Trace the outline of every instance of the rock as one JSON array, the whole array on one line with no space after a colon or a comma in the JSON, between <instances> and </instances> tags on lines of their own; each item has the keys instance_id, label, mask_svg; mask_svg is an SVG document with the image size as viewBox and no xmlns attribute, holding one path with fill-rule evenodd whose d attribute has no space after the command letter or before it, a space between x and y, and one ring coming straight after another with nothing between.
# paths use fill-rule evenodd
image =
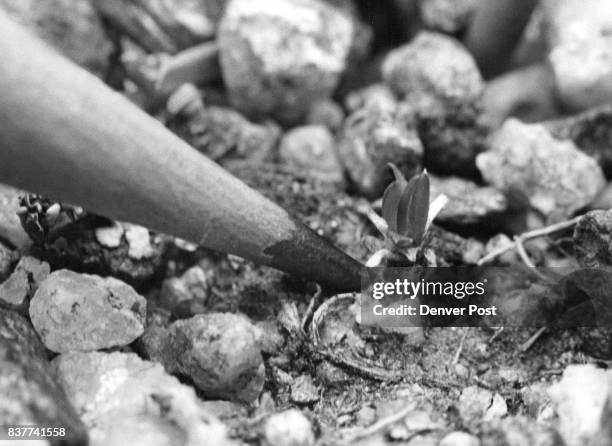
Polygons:
<instances>
[{"instance_id":1,"label":"rock","mask_svg":"<svg viewBox=\"0 0 612 446\"><path fill-rule=\"evenodd\" d=\"M151 238L148 229L144 228L145 227L124 223L125 231L125 237L129 247L128 252L128 256L134 259L139 260L145 258L150 258L156 253L151 244Z\"/></svg>"},{"instance_id":2,"label":"rock","mask_svg":"<svg viewBox=\"0 0 612 446\"><path fill-rule=\"evenodd\" d=\"M313 381L311 375L302 375L295 379L291 386L291 395L290 397L291 401L297 404L310 404L319 401L320 397L319 390Z\"/></svg>"},{"instance_id":3,"label":"rock","mask_svg":"<svg viewBox=\"0 0 612 446\"><path fill-rule=\"evenodd\" d=\"M227 107L211 106L206 108L202 113L198 113L182 125L171 127L184 137L187 141L200 151L213 159L220 159L227 156L261 161L269 157L272 151L277 145L280 135L280 129L274 124L270 122L262 124L253 123L248 120L240 113Z\"/></svg>"},{"instance_id":4,"label":"rock","mask_svg":"<svg viewBox=\"0 0 612 446\"><path fill-rule=\"evenodd\" d=\"M207 411L192 389L166 373L160 364L142 360L134 353L69 352L59 355L52 363L70 401L76 408L90 431L90 445L95 446L118 444L130 444L135 446L184 444L190 446L201 444L212 444L226 446L234 443L229 441L224 425Z\"/></svg>"},{"instance_id":5,"label":"rock","mask_svg":"<svg viewBox=\"0 0 612 446\"><path fill-rule=\"evenodd\" d=\"M29 237L23 228L17 213L20 208L20 197L24 192L18 190L0 183L0 239L5 240L18 249L29 247L32 243Z\"/></svg>"},{"instance_id":6,"label":"rock","mask_svg":"<svg viewBox=\"0 0 612 446\"><path fill-rule=\"evenodd\" d=\"M1 242L0 243L0 282L4 281L10 274L11 270L13 264L16 259L15 253Z\"/></svg>"},{"instance_id":7,"label":"rock","mask_svg":"<svg viewBox=\"0 0 612 446\"><path fill-rule=\"evenodd\" d=\"M13 312L0 309L0 396L0 415L3 424L50 426L62 427L66 428L66 437L62 439L62 444L79 446L87 443L87 433L85 428L54 375L48 362L45 349L32 327L25 318Z\"/></svg>"},{"instance_id":8,"label":"rock","mask_svg":"<svg viewBox=\"0 0 612 446\"><path fill-rule=\"evenodd\" d=\"M9 309L22 311L27 309L29 303L29 299L33 296L41 282L50 274L50 268L48 264L30 256L24 256L19 261L15 269L11 275L7 280L0 284L0 306L4 306Z\"/></svg>"},{"instance_id":9,"label":"rock","mask_svg":"<svg viewBox=\"0 0 612 446\"><path fill-rule=\"evenodd\" d=\"M122 225L118 222L114 222L111 226L105 226L95 229L95 235L96 239L102 246L113 249L118 248L121 244L125 231Z\"/></svg>"},{"instance_id":10,"label":"rock","mask_svg":"<svg viewBox=\"0 0 612 446\"><path fill-rule=\"evenodd\" d=\"M344 112L340 105L330 99L321 99L312 104L305 119L307 125L325 126L332 132L338 131L342 125L344 118Z\"/></svg>"},{"instance_id":11,"label":"rock","mask_svg":"<svg viewBox=\"0 0 612 446\"><path fill-rule=\"evenodd\" d=\"M507 118L514 117L524 122L536 122L551 118L558 114L558 102L555 88L554 77L549 64L543 62L512 70L487 82L485 88L483 96L483 111L487 121L492 128L499 128Z\"/></svg>"},{"instance_id":12,"label":"rock","mask_svg":"<svg viewBox=\"0 0 612 446\"><path fill-rule=\"evenodd\" d=\"M548 386L542 383L537 383L537 382L521 388L520 393L522 401L525 406L527 415L536 419L538 419L544 410L546 410L550 405L550 399L548 395Z\"/></svg>"},{"instance_id":13,"label":"rock","mask_svg":"<svg viewBox=\"0 0 612 446\"><path fill-rule=\"evenodd\" d=\"M570 109L581 110L594 106L609 103L612 99L612 37L609 32L612 22L612 5L604 0L595 0L583 1L575 0L549 1L542 2L548 31L549 59L554 72L558 95L565 106Z\"/></svg>"},{"instance_id":14,"label":"rock","mask_svg":"<svg viewBox=\"0 0 612 446\"><path fill-rule=\"evenodd\" d=\"M497 446L501 445L522 446L559 446L564 444L556 430L549 425L540 423L523 417L516 416L494 420L483 425L479 433L480 441L481 446Z\"/></svg>"},{"instance_id":15,"label":"rock","mask_svg":"<svg viewBox=\"0 0 612 446\"><path fill-rule=\"evenodd\" d=\"M110 67L110 58L115 49L90 1L86 0L49 0L42 2L35 0L0 0L0 8L5 9L9 16L32 31L48 44L79 65L101 77L107 73Z\"/></svg>"},{"instance_id":16,"label":"rock","mask_svg":"<svg viewBox=\"0 0 612 446\"><path fill-rule=\"evenodd\" d=\"M92 0L93 4L100 14L108 20L123 33L127 35L149 52L158 52L173 53L214 37L217 24L225 6L226 0L193 0L170 2L158 0L135 2L128 0Z\"/></svg>"},{"instance_id":17,"label":"rock","mask_svg":"<svg viewBox=\"0 0 612 446\"><path fill-rule=\"evenodd\" d=\"M393 162L405 174L410 175L419 169L423 152L423 148L416 132L414 117L411 112L394 104L385 104L373 101L371 105L353 112L345 121L338 147L338 153L350 179L360 193L370 198L377 198L381 196L385 188L392 180L392 175L387 163Z\"/></svg>"},{"instance_id":18,"label":"rock","mask_svg":"<svg viewBox=\"0 0 612 446\"><path fill-rule=\"evenodd\" d=\"M439 446L480 446L480 442L478 438L467 433L459 431L455 431L448 434L443 438L439 444Z\"/></svg>"},{"instance_id":19,"label":"rock","mask_svg":"<svg viewBox=\"0 0 612 446\"><path fill-rule=\"evenodd\" d=\"M471 21L472 16L475 9L478 4L478 0L425 0L419 3L420 13L421 18L426 26L435 30L451 34L455 34L465 30Z\"/></svg>"},{"instance_id":20,"label":"rock","mask_svg":"<svg viewBox=\"0 0 612 446\"><path fill-rule=\"evenodd\" d=\"M558 430L567 446L576 446L588 444L610 444L612 437L609 420L612 414L609 403L612 379L612 374L608 371L597 368L590 365L571 365L566 368L560 381L549 389L549 393L558 415Z\"/></svg>"},{"instance_id":21,"label":"rock","mask_svg":"<svg viewBox=\"0 0 612 446\"><path fill-rule=\"evenodd\" d=\"M465 426L474 426L483 421L487 421L504 416L507 412L507 407L505 402L499 394L494 394L490 391L476 386L471 386L464 388L459 398L458 407L459 414Z\"/></svg>"},{"instance_id":22,"label":"rock","mask_svg":"<svg viewBox=\"0 0 612 446\"><path fill-rule=\"evenodd\" d=\"M294 409L290 409L286 411L272 415L267 421L264 430L266 444L270 446L314 446L315 440L310 421L298 410Z\"/></svg>"},{"instance_id":23,"label":"rock","mask_svg":"<svg viewBox=\"0 0 612 446\"><path fill-rule=\"evenodd\" d=\"M595 210L587 213L579 220L574 229L573 237L575 248L575 254L580 266L588 268L598 268L608 270L612 270L612 210Z\"/></svg>"},{"instance_id":24,"label":"rock","mask_svg":"<svg viewBox=\"0 0 612 446\"><path fill-rule=\"evenodd\" d=\"M146 313L146 300L136 293L132 287L112 277L104 278L93 275L81 274L66 270L60 270L53 273L42 282L31 301L29 311L32 322L46 347L54 352L87 351L126 345L132 342L143 333Z\"/></svg>"},{"instance_id":25,"label":"rock","mask_svg":"<svg viewBox=\"0 0 612 446\"><path fill-rule=\"evenodd\" d=\"M507 210L507 201L504 194L492 187L482 187L471 181L457 177L438 177L430 174L430 196L433 201L439 194L445 194L450 200L438 215L436 220L458 224L474 224L498 217Z\"/></svg>"},{"instance_id":26,"label":"rock","mask_svg":"<svg viewBox=\"0 0 612 446\"><path fill-rule=\"evenodd\" d=\"M558 139L571 139L577 147L598 161L604 173L608 179L612 178L612 148L609 143L612 138L612 105L603 105L605 106L596 107L581 113L568 117L545 122L544 124L553 136Z\"/></svg>"},{"instance_id":27,"label":"rock","mask_svg":"<svg viewBox=\"0 0 612 446\"><path fill-rule=\"evenodd\" d=\"M220 60L224 82L229 92L230 100L234 106L248 115L256 117L271 116L286 124L299 122L315 102L329 97L336 86L347 62L355 34L355 26L350 16L327 3L316 0L232 0L228 5L219 27L218 39Z\"/></svg>"},{"instance_id":28,"label":"rock","mask_svg":"<svg viewBox=\"0 0 612 446\"><path fill-rule=\"evenodd\" d=\"M342 183L344 173L336 152L334 137L326 127L320 126L311 125L305 126L297 127L285 133L280 143L279 154L281 161L296 168L301 169L314 176L326 181L330 181L338 183Z\"/></svg>"},{"instance_id":29,"label":"rock","mask_svg":"<svg viewBox=\"0 0 612 446\"><path fill-rule=\"evenodd\" d=\"M189 377L206 396L247 402L251 402L257 399L262 390L264 381L264 366L260 350L260 331L244 317L228 313L211 313L197 315L189 319L179 320L169 325L163 336L158 336L157 350L149 348L151 359L160 361L169 373L178 374Z\"/></svg>"},{"instance_id":30,"label":"rock","mask_svg":"<svg viewBox=\"0 0 612 446\"><path fill-rule=\"evenodd\" d=\"M508 193L542 214L550 221L563 220L592 201L605 186L605 179L600 167L595 160L579 151L571 141L556 141L543 126L538 124L524 124L514 119L509 119L493 137L491 143L491 149L478 155L476 163L484 179L495 187Z\"/></svg>"},{"instance_id":31,"label":"rock","mask_svg":"<svg viewBox=\"0 0 612 446\"><path fill-rule=\"evenodd\" d=\"M210 293L211 281L210 273L207 273L200 265L195 265L187 270L182 276L167 279L163 282L159 298L159 305L164 308L170 311L175 315L181 317L191 317L199 310L203 310Z\"/></svg>"},{"instance_id":32,"label":"rock","mask_svg":"<svg viewBox=\"0 0 612 446\"><path fill-rule=\"evenodd\" d=\"M444 104L449 105L468 104L479 100L483 92L484 84L474 60L464 47L453 38L430 32L422 31L410 42L390 52L383 64L382 73L385 81L397 95L410 101L421 96L432 96Z\"/></svg>"},{"instance_id":33,"label":"rock","mask_svg":"<svg viewBox=\"0 0 612 446\"><path fill-rule=\"evenodd\" d=\"M392 109L397 107L398 102L390 88L385 83L375 83L368 86L348 93L345 100L345 108L351 113L355 112L361 109L366 109L370 108L379 109Z\"/></svg>"}]
</instances>

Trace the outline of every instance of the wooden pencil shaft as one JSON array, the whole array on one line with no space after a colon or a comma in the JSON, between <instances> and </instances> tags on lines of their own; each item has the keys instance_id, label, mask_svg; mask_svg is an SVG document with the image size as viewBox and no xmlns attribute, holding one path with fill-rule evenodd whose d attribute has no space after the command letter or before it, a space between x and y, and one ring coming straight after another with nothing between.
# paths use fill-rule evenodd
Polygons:
<instances>
[{"instance_id":1,"label":"wooden pencil shaft","mask_svg":"<svg viewBox=\"0 0 612 446\"><path fill-rule=\"evenodd\" d=\"M356 262L330 245L318 246L323 252L332 251L331 257L350 278L334 278L332 272L311 269L298 258L279 261L279 256L272 247L303 236L305 228L293 221L284 210L263 197L191 147L118 93L114 92L96 78L52 51L44 44L0 13L0 28L4 30L0 48L0 181L78 205L112 218L136 223L195 242L214 249L235 254L260 263L271 265L298 275L304 270L309 279L323 283L352 282L351 289L358 285Z\"/></svg>"}]
</instances>

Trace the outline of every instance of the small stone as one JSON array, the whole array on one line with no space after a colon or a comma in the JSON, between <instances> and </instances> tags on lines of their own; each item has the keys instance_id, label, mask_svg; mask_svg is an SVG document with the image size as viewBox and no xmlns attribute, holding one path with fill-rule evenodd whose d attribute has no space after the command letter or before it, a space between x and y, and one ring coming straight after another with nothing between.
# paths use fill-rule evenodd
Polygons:
<instances>
[{"instance_id":1,"label":"small stone","mask_svg":"<svg viewBox=\"0 0 612 446\"><path fill-rule=\"evenodd\" d=\"M513 241L505 234L501 233L494 236L487 241L483 255L487 255L491 253L496 252L500 249L513 245ZM496 263L503 265L510 265L515 264L518 258L518 255L514 249L509 249L509 250L500 255L496 256Z\"/></svg>"},{"instance_id":2,"label":"small stone","mask_svg":"<svg viewBox=\"0 0 612 446\"><path fill-rule=\"evenodd\" d=\"M101 77L106 74L110 66L110 59L114 50L114 46L96 12L89 1L83 0L51 0L42 2L35 0L0 0L0 7L5 9L8 15L32 31L45 41L74 62Z\"/></svg>"},{"instance_id":3,"label":"small stone","mask_svg":"<svg viewBox=\"0 0 612 446\"><path fill-rule=\"evenodd\" d=\"M559 418L558 430L567 446L579 446L589 444L610 444L612 440L612 431L610 427L611 410L608 403L612 387L612 374L608 371L599 369L592 365L570 365L565 369L561 380L550 388L549 393Z\"/></svg>"},{"instance_id":4,"label":"small stone","mask_svg":"<svg viewBox=\"0 0 612 446\"><path fill-rule=\"evenodd\" d=\"M381 196L385 188L392 180L392 174L388 166L390 162L394 163L400 170L408 175L414 172L420 168L423 148L416 132L416 125L412 112L394 103L387 103L372 101L370 105L352 113L345 121L338 147L339 156L350 178L360 193L370 198L377 198Z\"/></svg>"},{"instance_id":5,"label":"small stone","mask_svg":"<svg viewBox=\"0 0 612 446\"><path fill-rule=\"evenodd\" d=\"M291 401L297 404L310 404L319 401L320 397L319 389L317 387L314 383L310 375L301 375L293 381L291 388Z\"/></svg>"},{"instance_id":6,"label":"small stone","mask_svg":"<svg viewBox=\"0 0 612 446\"><path fill-rule=\"evenodd\" d=\"M598 161L607 179L612 178L612 152L609 144L612 137L612 105L608 104L603 106L593 108L581 113L567 117L545 122L544 124L554 137L561 140L566 139L572 140L577 147L584 152ZM602 203L606 209L612 207L612 203L610 201Z\"/></svg>"},{"instance_id":7,"label":"small stone","mask_svg":"<svg viewBox=\"0 0 612 446\"><path fill-rule=\"evenodd\" d=\"M151 238L148 229L141 226L123 223L126 228L125 233L125 237L129 247L128 252L128 256L134 259L139 260L145 258L150 258L156 253L151 244Z\"/></svg>"},{"instance_id":8,"label":"small stone","mask_svg":"<svg viewBox=\"0 0 612 446\"><path fill-rule=\"evenodd\" d=\"M11 275L7 280L0 284L0 306L4 306L10 309L22 311L26 309L30 299L34 294L40 284L50 273L50 268L48 264L30 256L24 256L19 261L15 269Z\"/></svg>"},{"instance_id":9,"label":"small stone","mask_svg":"<svg viewBox=\"0 0 612 446\"><path fill-rule=\"evenodd\" d=\"M110 248L116 248L120 246L125 231L122 225L118 222L114 222L111 226L106 226L98 228L95 231L96 240L103 246Z\"/></svg>"},{"instance_id":10,"label":"small stone","mask_svg":"<svg viewBox=\"0 0 612 446\"><path fill-rule=\"evenodd\" d=\"M50 426L66 428L66 436L62 438L62 443L71 446L80 446L87 443L87 432L77 413L68 400L48 361L46 352L36 333L26 319L15 312L0 309L0 396L0 415L2 424Z\"/></svg>"},{"instance_id":11,"label":"small stone","mask_svg":"<svg viewBox=\"0 0 612 446\"><path fill-rule=\"evenodd\" d=\"M315 440L310 421L298 410L294 409L289 409L287 411L275 414L270 417L266 423L264 430L265 440L269 446L311 446L315 444Z\"/></svg>"},{"instance_id":12,"label":"small stone","mask_svg":"<svg viewBox=\"0 0 612 446\"><path fill-rule=\"evenodd\" d=\"M334 137L326 127L322 126L309 125L305 126L297 127L285 133L280 143L279 154L281 161L290 165L296 168L302 169L308 173L323 180L339 183L343 182L343 169L336 152Z\"/></svg>"},{"instance_id":13,"label":"small stone","mask_svg":"<svg viewBox=\"0 0 612 446\"><path fill-rule=\"evenodd\" d=\"M311 108L310 108L306 117L306 123L310 125L319 125L327 127L331 132L335 132L339 130L344 120L344 112L340 105L330 99L321 99L312 104Z\"/></svg>"},{"instance_id":14,"label":"small stone","mask_svg":"<svg viewBox=\"0 0 612 446\"><path fill-rule=\"evenodd\" d=\"M87 351L126 345L132 342L143 333L146 313L146 300L136 293L132 287L112 277L104 278L93 275L81 274L66 270L59 270L49 275L40 285L30 303L29 313L35 328L47 348L55 352L80 351Z\"/></svg>"},{"instance_id":15,"label":"small stone","mask_svg":"<svg viewBox=\"0 0 612 446\"><path fill-rule=\"evenodd\" d=\"M525 406L528 417L529 416L537 419L541 414L550 404L550 398L548 394L548 386L541 383L535 383L521 388L520 393L522 401Z\"/></svg>"},{"instance_id":16,"label":"small stone","mask_svg":"<svg viewBox=\"0 0 612 446\"><path fill-rule=\"evenodd\" d=\"M220 23L217 40L223 77L232 104L247 115L256 117L271 116L284 123L296 123L301 121L315 102L329 97L335 88L346 65L355 36L356 28L352 18L344 11L318 0L231 0Z\"/></svg>"},{"instance_id":17,"label":"small stone","mask_svg":"<svg viewBox=\"0 0 612 446\"><path fill-rule=\"evenodd\" d=\"M478 0L425 0L419 2L420 14L423 21L426 26L435 30L447 33L454 34L458 33L466 29L470 22L474 12L479 2Z\"/></svg>"},{"instance_id":18,"label":"small stone","mask_svg":"<svg viewBox=\"0 0 612 446\"><path fill-rule=\"evenodd\" d=\"M0 282L4 281L11 273L11 268L15 259L15 253L1 242L0 243Z\"/></svg>"},{"instance_id":19,"label":"small stone","mask_svg":"<svg viewBox=\"0 0 612 446\"><path fill-rule=\"evenodd\" d=\"M170 311L177 316L190 317L194 315L194 311L198 309L203 309L210 292L210 277L204 269L198 265L189 268L182 276L167 279L163 282L159 298L159 305L164 308Z\"/></svg>"},{"instance_id":20,"label":"small stone","mask_svg":"<svg viewBox=\"0 0 612 446\"><path fill-rule=\"evenodd\" d=\"M20 208L20 196L26 193L0 183L0 239L6 240L14 247L18 249L29 247L32 242L22 226L19 218L17 214Z\"/></svg>"},{"instance_id":21,"label":"small stone","mask_svg":"<svg viewBox=\"0 0 612 446\"><path fill-rule=\"evenodd\" d=\"M612 99L612 39L609 30L612 25L612 5L605 0L590 0L586 1L574 0L549 0L542 3L548 32L548 44L551 49L549 59L555 75L557 92L564 105L570 109L581 110L594 106L609 103Z\"/></svg>"},{"instance_id":22,"label":"small stone","mask_svg":"<svg viewBox=\"0 0 612 446\"><path fill-rule=\"evenodd\" d=\"M510 118L494 136L491 142L491 149L478 155L476 163L483 177L488 183L501 190L511 194L552 221L557 221L565 219L577 210L589 204L605 186L605 178L597 162L577 149L573 142L555 140L543 126L538 124L525 124Z\"/></svg>"},{"instance_id":23,"label":"small stone","mask_svg":"<svg viewBox=\"0 0 612 446\"><path fill-rule=\"evenodd\" d=\"M191 47L201 42L214 38L217 23L223 11L226 0L185 0L176 2L156 1L148 1L135 3L130 0L92 0L94 7L115 27L125 34L129 36L149 52L156 52L175 53L180 50Z\"/></svg>"},{"instance_id":24,"label":"small stone","mask_svg":"<svg viewBox=\"0 0 612 446\"><path fill-rule=\"evenodd\" d=\"M491 404L486 411L483 417L483 421L488 421L493 419L500 418L506 415L508 411L507 405L505 399L500 395L496 393L493 397Z\"/></svg>"},{"instance_id":25,"label":"small stone","mask_svg":"<svg viewBox=\"0 0 612 446\"><path fill-rule=\"evenodd\" d=\"M457 431L452 432L444 437L439 444L439 446L480 446L480 442L478 438L465 432Z\"/></svg>"},{"instance_id":26,"label":"small stone","mask_svg":"<svg viewBox=\"0 0 612 446\"><path fill-rule=\"evenodd\" d=\"M430 196L432 200L442 193L450 199L435 220L458 224L474 224L498 217L507 210L508 204L505 195L493 187L482 187L471 181L457 177L438 177L430 174Z\"/></svg>"},{"instance_id":27,"label":"small stone","mask_svg":"<svg viewBox=\"0 0 612 446\"><path fill-rule=\"evenodd\" d=\"M464 388L459 398L458 407L459 414L465 425L471 426L480 422L483 418L492 404L493 400L493 394L491 391L475 386L471 386Z\"/></svg>"},{"instance_id":28,"label":"small stone","mask_svg":"<svg viewBox=\"0 0 612 446\"><path fill-rule=\"evenodd\" d=\"M211 313L197 315L191 318L174 322L168 327L166 336L161 340L160 351L150 351L152 359L161 361L167 371L187 376L192 379L194 383L206 396L248 402L256 400L262 391L265 375L264 365L260 350L260 331L244 317L228 313Z\"/></svg>"},{"instance_id":29,"label":"small stone","mask_svg":"<svg viewBox=\"0 0 612 446\"><path fill-rule=\"evenodd\" d=\"M394 92L400 96L408 99L424 95L434 97L444 103L450 105L471 103L480 99L484 88L483 81L473 58L461 44L451 37L426 31L422 31L409 43L390 52L384 61L382 70L384 79Z\"/></svg>"},{"instance_id":30,"label":"small stone","mask_svg":"<svg viewBox=\"0 0 612 446\"><path fill-rule=\"evenodd\" d=\"M349 382L351 378L343 369L334 365L327 361L322 361L317 365L316 369L317 379L327 386L331 386Z\"/></svg>"},{"instance_id":31,"label":"small stone","mask_svg":"<svg viewBox=\"0 0 612 446\"><path fill-rule=\"evenodd\" d=\"M185 445L212 444L223 446L234 444L227 437L225 426L205 408L191 387L183 384L165 372L160 364L143 360L133 353L72 352L59 355L52 363L71 403L76 407L89 430L91 446L102 446L116 444L130 444L136 446L185 444Z\"/></svg>"}]
</instances>

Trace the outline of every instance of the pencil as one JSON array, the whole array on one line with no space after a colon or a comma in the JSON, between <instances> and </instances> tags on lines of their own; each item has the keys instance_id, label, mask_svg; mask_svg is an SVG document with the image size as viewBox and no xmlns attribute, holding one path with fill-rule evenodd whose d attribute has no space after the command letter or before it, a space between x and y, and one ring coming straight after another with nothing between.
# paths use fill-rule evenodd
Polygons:
<instances>
[{"instance_id":1,"label":"pencil","mask_svg":"<svg viewBox=\"0 0 612 446\"><path fill-rule=\"evenodd\" d=\"M0 181L65 202L77 205L116 220L133 222L220 251L234 254L315 282L338 291L360 289L361 264L295 220L284 210L247 186L183 141L154 119L92 75L56 53L0 12L0 27L3 31L0 48Z\"/></svg>"}]
</instances>

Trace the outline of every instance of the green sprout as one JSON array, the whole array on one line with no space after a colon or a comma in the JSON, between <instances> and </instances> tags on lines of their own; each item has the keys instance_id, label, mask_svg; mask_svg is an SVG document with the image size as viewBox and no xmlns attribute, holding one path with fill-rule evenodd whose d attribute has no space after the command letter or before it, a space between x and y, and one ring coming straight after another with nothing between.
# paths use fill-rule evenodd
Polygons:
<instances>
[{"instance_id":1,"label":"green sprout","mask_svg":"<svg viewBox=\"0 0 612 446\"><path fill-rule=\"evenodd\" d=\"M382 219L378 218L374 223L385 239L385 249L380 250L373 255L367 263L368 267L378 265L386 258L415 261L419 254L423 253L427 240L427 232L433 220L449 200L444 194L439 196L430 204L430 183L429 176L426 170L414 176L410 180L406 180L397 167L393 164L388 164L396 178L384 192L382 200Z\"/></svg>"}]
</instances>

